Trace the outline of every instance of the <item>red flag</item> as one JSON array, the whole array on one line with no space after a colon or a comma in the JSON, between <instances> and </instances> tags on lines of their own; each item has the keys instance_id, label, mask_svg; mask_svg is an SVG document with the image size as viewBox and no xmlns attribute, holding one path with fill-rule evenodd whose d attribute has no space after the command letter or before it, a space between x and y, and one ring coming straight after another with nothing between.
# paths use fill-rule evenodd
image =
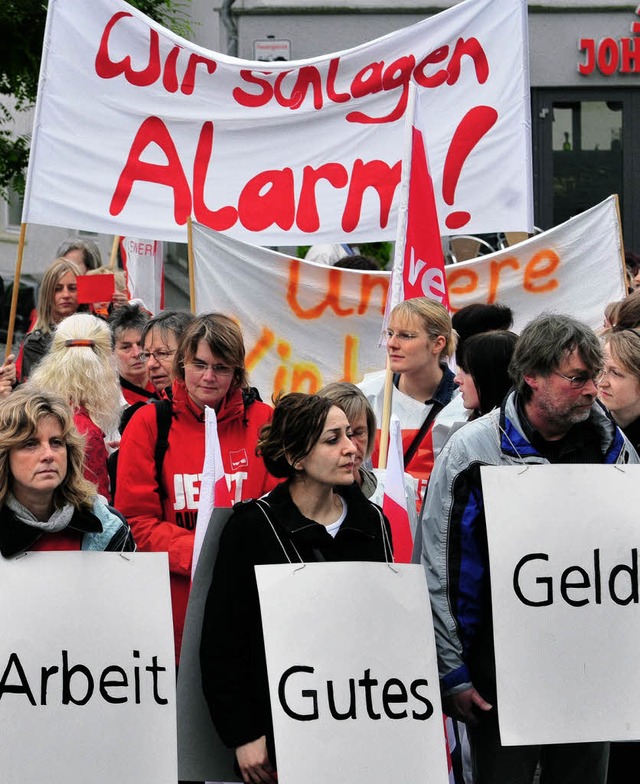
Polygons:
<instances>
[{"instance_id":1,"label":"red flag","mask_svg":"<svg viewBox=\"0 0 640 784\"><path fill-rule=\"evenodd\" d=\"M401 301L417 297L428 297L440 302L450 311L450 307L444 268L445 264L436 206L434 187L429 168L420 104L414 85L411 84L406 114L405 151L403 161L394 262L383 323L383 334L391 311Z\"/></svg>"},{"instance_id":2,"label":"red flag","mask_svg":"<svg viewBox=\"0 0 640 784\"><path fill-rule=\"evenodd\" d=\"M404 469L402 455L402 443L400 422L397 416L392 414L390 422L390 437L382 509L390 523L394 550L394 560L399 563L410 563L413 549L413 539L408 514L404 480Z\"/></svg>"}]
</instances>

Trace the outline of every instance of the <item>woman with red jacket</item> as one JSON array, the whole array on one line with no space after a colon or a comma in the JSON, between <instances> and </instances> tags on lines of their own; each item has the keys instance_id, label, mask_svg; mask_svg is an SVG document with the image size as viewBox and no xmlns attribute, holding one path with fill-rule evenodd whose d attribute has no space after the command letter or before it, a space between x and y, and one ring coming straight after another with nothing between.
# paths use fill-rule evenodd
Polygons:
<instances>
[{"instance_id":1,"label":"woman with red jacket","mask_svg":"<svg viewBox=\"0 0 640 784\"><path fill-rule=\"evenodd\" d=\"M139 551L166 551L169 557L176 653L179 658L184 620L190 587L194 538L205 449L205 405L215 409L222 457L232 502L260 496L274 487L278 481L268 473L262 458L255 455L260 428L272 418L272 408L260 400L257 390L249 386L245 366L245 349L241 330L234 321L220 313L198 316L185 330L174 358L173 379L172 419L160 477L156 473L157 418L154 404L145 405L134 414L123 433L118 461L115 506L128 518Z\"/></svg>"}]
</instances>

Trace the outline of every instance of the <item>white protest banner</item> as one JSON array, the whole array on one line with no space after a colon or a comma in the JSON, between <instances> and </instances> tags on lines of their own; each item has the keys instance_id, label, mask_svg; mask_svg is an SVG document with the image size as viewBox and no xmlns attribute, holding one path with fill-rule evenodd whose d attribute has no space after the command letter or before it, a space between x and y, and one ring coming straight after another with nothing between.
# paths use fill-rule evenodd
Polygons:
<instances>
[{"instance_id":1,"label":"white protest banner","mask_svg":"<svg viewBox=\"0 0 640 784\"><path fill-rule=\"evenodd\" d=\"M122 237L120 243L123 266L127 275L127 281L130 297L134 299L140 299L143 303L145 308L153 315L158 313L164 306L164 260L163 243L155 241L142 240L130 237Z\"/></svg>"},{"instance_id":2,"label":"white protest banner","mask_svg":"<svg viewBox=\"0 0 640 784\"><path fill-rule=\"evenodd\" d=\"M485 467L481 469L489 548L500 733L504 745L539 744L640 739L640 670L637 653L640 642L640 625L637 510L640 503L640 466L568 465Z\"/></svg>"},{"instance_id":3,"label":"white protest banner","mask_svg":"<svg viewBox=\"0 0 640 784\"><path fill-rule=\"evenodd\" d=\"M403 126L410 81L417 85L430 126L429 147L443 232L531 231L533 221L526 0L466 0L421 22L349 50L301 61L267 63L241 60L195 46L152 21L121 0L50 0L23 217L23 221L180 242L187 241L187 218L260 245L395 239L397 191L400 179Z\"/></svg>"},{"instance_id":4,"label":"white protest banner","mask_svg":"<svg viewBox=\"0 0 640 784\"><path fill-rule=\"evenodd\" d=\"M386 354L378 345L390 274L335 268L285 256L265 248L250 245L194 224L193 231L197 311L217 310L237 318L242 327L247 348L247 365L252 381L260 390L264 399L282 390L313 392L332 380L359 382L365 374L383 368ZM598 205L551 230L505 250L445 268L453 311L472 302L500 302L514 309L516 331L544 310L570 314L595 328L602 325L605 304L625 296L620 230L615 197L610 197Z\"/></svg>"},{"instance_id":5,"label":"white protest banner","mask_svg":"<svg viewBox=\"0 0 640 784\"><path fill-rule=\"evenodd\" d=\"M453 311L473 302L502 302L514 310L514 329L517 333L534 317L544 310L570 315L583 321L595 329L602 327L605 305L626 296L623 244L616 196L612 195L593 207L546 232L534 236L523 242L499 252L446 267L447 280Z\"/></svg>"},{"instance_id":6,"label":"white protest banner","mask_svg":"<svg viewBox=\"0 0 640 784\"><path fill-rule=\"evenodd\" d=\"M278 769L279 784L327 784L387 784L391 781L428 781L437 784L448 782L447 764L434 639L424 572L417 565L347 562L256 566L264 635Z\"/></svg>"},{"instance_id":7,"label":"white protest banner","mask_svg":"<svg viewBox=\"0 0 640 784\"><path fill-rule=\"evenodd\" d=\"M12 560L0 559L0 617L3 631L0 643L0 777L3 782L25 784L48 782L91 782L95 784L139 784L144 781L159 784L175 784L177 778L175 696L175 665L167 556L163 553L132 554L80 552L37 552Z\"/></svg>"}]
</instances>

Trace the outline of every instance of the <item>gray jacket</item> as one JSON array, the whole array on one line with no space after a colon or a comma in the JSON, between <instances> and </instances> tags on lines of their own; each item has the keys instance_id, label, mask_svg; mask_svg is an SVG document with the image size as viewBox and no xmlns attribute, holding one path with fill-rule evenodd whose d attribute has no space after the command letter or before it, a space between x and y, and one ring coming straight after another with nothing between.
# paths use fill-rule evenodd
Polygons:
<instances>
[{"instance_id":1,"label":"gray jacket","mask_svg":"<svg viewBox=\"0 0 640 784\"><path fill-rule=\"evenodd\" d=\"M436 461L429 483L420 519L422 537L421 560L425 568L431 600L442 689L444 694L459 692L474 685L489 702L494 698L495 681L487 548L480 470L481 465L548 464L527 439L517 413L516 393L512 391L501 408L467 424L449 438ZM634 449L599 404L594 402L588 421L599 435L603 464L640 462Z\"/></svg>"}]
</instances>

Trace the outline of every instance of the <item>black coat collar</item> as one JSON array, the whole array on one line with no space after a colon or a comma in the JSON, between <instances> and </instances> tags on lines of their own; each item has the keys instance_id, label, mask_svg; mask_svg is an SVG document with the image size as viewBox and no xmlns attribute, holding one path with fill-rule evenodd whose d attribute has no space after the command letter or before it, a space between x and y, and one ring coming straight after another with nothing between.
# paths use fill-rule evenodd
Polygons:
<instances>
[{"instance_id":1,"label":"black coat collar","mask_svg":"<svg viewBox=\"0 0 640 784\"><path fill-rule=\"evenodd\" d=\"M307 533L312 536L317 535L317 531L323 531L328 537L325 527L301 514L291 498L288 482L283 482L270 492L264 500L274 511L278 521L287 532L292 535ZM354 481L352 485L336 487L334 489L345 501L347 505L347 516L340 529L355 531L373 539L375 535L371 525L373 506L364 496L358 485Z\"/></svg>"},{"instance_id":2,"label":"black coat collar","mask_svg":"<svg viewBox=\"0 0 640 784\"><path fill-rule=\"evenodd\" d=\"M19 520L13 511L8 506L4 505L0 509L0 554L7 559L23 552L28 551L44 532L38 528L30 526ZM88 510L76 509L72 517L68 527L81 533L101 533L103 529L98 517Z\"/></svg>"}]
</instances>

